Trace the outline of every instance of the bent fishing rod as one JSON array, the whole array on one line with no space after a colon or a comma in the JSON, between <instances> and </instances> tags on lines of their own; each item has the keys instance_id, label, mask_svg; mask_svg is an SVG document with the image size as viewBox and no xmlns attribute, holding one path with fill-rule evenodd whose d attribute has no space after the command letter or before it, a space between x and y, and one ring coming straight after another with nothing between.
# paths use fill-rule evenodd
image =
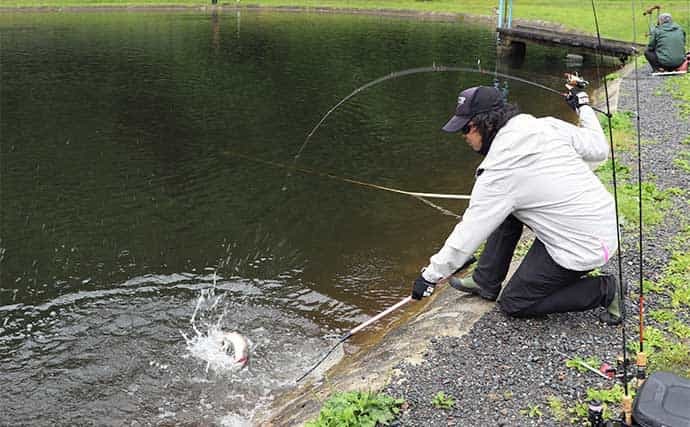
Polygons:
<instances>
[{"instance_id":1,"label":"bent fishing rod","mask_svg":"<svg viewBox=\"0 0 690 427\"><path fill-rule=\"evenodd\" d=\"M563 97L564 93L533 81L528 80L523 78L500 72L485 70L480 67L476 69L475 68L451 66L437 65L434 62L433 66L412 68L400 71L393 72L387 75L380 77L365 84L356 89L341 100L329 109L309 133L302 145L294 157L293 164L293 168L301 155L311 138L330 115L343 104L356 95L366 89L386 81L404 76L422 73L437 72L465 72L486 75L516 81L536 87L558 95ZM606 115L610 114L597 108L591 107L596 111Z\"/></svg>"},{"instance_id":2,"label":"bent fishing rod","mask_svg":"<svg viewBox=\"0 0 690 427\"><path fill-rule=\"evenodd\" d=\"M328 352L314 365L300 377L295 382L300 382L318 367L322 363L323 363L338 346L343 343L357 333L391 313L402 307L413 300L411 295L404 298L397 303L359 325L352 329L336 342ZM464 270L476 261L476 257L472 256L463 265L450 275L438 281L434 287L438 286L443 284L456 274Z\"/></svg>"},{"instance_id":3,"label":"bent fishing rod","mask_svg":"<svg viewBox=\"0 0 690 427\"><path fill-rule=\"evenodd\" d=\"M477 69L465 67L461 67L437 65L435 63L429 67L420 67L394 72L371 81L353 91L329 109L309 133L295 155L290 166L253 158L249 156L236 153L230 153L237 156L285 168L289 177L291 170L328 177L350 183L386 191L409 195L438 210L445 214L459 218L459 216L425 199L429 198L470 200L470 196L407 191L373 184L358 180L342 177L332 174L319 172L305 168L297 167L298 160L312 137L329 116L342 105L354 96L368 88L389 80L409 75L432 72L465 72L482 74L516 81L542 89L564 97L563 93L544 85L519 77L499 72L495 69L493 72L482 69L479 65ZM594 110L610 117L610 114L592 106Z\"/></svg>"}]
</instances>

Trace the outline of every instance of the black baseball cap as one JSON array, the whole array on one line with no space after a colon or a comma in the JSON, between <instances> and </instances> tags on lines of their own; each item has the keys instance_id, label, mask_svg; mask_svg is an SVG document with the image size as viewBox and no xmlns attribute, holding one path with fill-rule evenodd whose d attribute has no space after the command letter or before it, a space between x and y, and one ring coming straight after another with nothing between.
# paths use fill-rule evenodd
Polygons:
<instances>
[{"instance_id":1,"label":"black baseball cap","mask_svg":"<svg viewBox=\"0 0 690 427\"><path fill-rule=\"evenodd\" d=\"M453 133L460 131L477 114L493 110L504 105L504 100L500 91L493 87L479 86L466 89L461 92L458 97L458 102L454 116L443 126L442 130L446 132Z\"/></svg>"}]
</instances>

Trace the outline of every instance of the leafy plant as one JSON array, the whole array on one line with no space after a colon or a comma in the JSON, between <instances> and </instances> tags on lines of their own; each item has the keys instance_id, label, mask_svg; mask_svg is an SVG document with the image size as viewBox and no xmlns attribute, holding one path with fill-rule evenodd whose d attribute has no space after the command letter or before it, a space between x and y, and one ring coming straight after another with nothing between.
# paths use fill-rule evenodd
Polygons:
<instances>
[{"instance_id":1,"label":"leafy plant","mask_svg":"<svg viewBox=\"0 0 690 427\"><path fill-rule=\"evenodd\" d=\"M432 401L433 406L439 409L449 409L454 407L455 403L455 399L448 395L446 395L443 391L439 391L435 396Z\"/></svg>"},{"instance_id":2,"label":"leafy plant","mask_svg":"<svg viewBox=\"0 0 690 427\"><path fill-rule=\"evenodd\" d=\"M595 171L596 173L603 182L609 182L612 178L613 167L611 159L609 159L600 165ZM619 161L616 164L616 179L625 179L629 178L630 172L630 168Z\"/></svg>"},{"instance_id":3,"label":"leafy plant","mask_svg":"<svg viewBox=\"0 0 690 427\"><path fill-rule=\"evenodd\" d=\"M667 323L675 319L676 317L672 311L668 310L652 310L647 313L648 317L658 322Z\"/></svg>"},{"instance_id":4,"label":"leafy plant","mask_svg":"<svg viewBox=\"0 0 690 427\"><path fill-rule=\"evenodd\" d=\"M400 407L404 401L403 399L396 399L383 394L379 394L368 392L353 391L351 392L337 393L331 396L323 405L317 419L307 422L306 427L329 427L333 426L354 427L364 426L369 427L374 427L379 424L386 425L393 421L400 410Z\"/></svg>"},{"instance_id":5,"label":"leafy plant","mask_svg":"<svg viewBox=\"0 0 690 427\"><path fill-rule=\"evenodd\" d=\"M616 384L609 389L595 389L589 388L587 391L587 401L597 400L603 403L603 415L604 419L610 419L613 415L609 407L611 404L619 405L625 393L623 388L620 384ZM634 396L634 390L630 391L631 397Z\"/></svg>"},{"instance_id":6,"label":"leafy plant","mask_svg":"<svg viewBox=\"0 0 690 427\"><path fill-rule=\"evenodd\" d=\"M678 320L675 320L669 324L669 331L681 339L684 340L690 339L690 326L685 323Z\"/></svg>"},{"instance_id":7,"label":"leafy plant","mask_svg":"<svg viewBox=\"0 0 690 427\"><path fill-rule=\"evenodd\" d=\"M543 414L542 413L540 407L540 405L536 404L524 409L520 410L520 414L526 415L530 418L541 418Z\"/></svg>"},{"instance_id":8,"label":"leafy plant","mask_svg":"<svg viewBox=\"0 0 690 427\"><path fill-rule=\"evenodd\" d=\"M619 384L615 384L614 386L609 389L595 389L589 388L587 391L587 401L596 400L606 403L619 403L622 399L625 394L623 387Z\"/></svg>"},{"instance_id":9,"label":"leafy plant","mask_svg":"<svg viewBox=\"0 0 690 427\"><path fill-rule=\"evenodd\" d=\"M528 417L533 418L541 418L542 414L541 409L538 405L533 405L526 409L524 409L519 413L526 414Z\"/></svg>"},{"instance_id":10,"label":"leafy plant","mask_svg":"<svg viewBox=\"0 0 690 427\"><path fill-rule=\"evenodd\" d=\"M686 306L690 306L690 252L685 251L683 252L674 252L668 265L664 270L664 274L659 281L662 287L671 290L671 303L673 307Z\"/></svg>"},{"instance_id":11,"label":"leafy plant","mask_svg":"<svg viewBox=\"0 0 690 427\"><path fill-rule=\"evenodd\" d=\"M664 335L662 331L654 327L649 326L645 328L644 341L645 345L649 348L663 348L668 342Z\"/></svg>"},{"instance_id":12,"label":"leafy plant","mask_svg":"<svg viewBox=\"0 0 690 427\"><path fill-rule=\"evenodd\" d=\"M566 417L566 412L564 408L563 401L559 398L555 396L550 396L546 399L551 413L554 419L558 421L564 421Z\"/></svg>"},{"instance_id":13,"label":"leafy plant","mask_svg":"<svg viewBox=\"0 0 690 427\"><path fill-rule=\"evenodd\" d=\"M651 280L644 279L643 282L643 286L646 291L659 293L663 291L663 285L657 282L649 281Z\"/></svg>"},{"instance_id":14,"label":"leafy plant","mask_svg":"<svg viewBox=\"0 0 690 427\"><path fill-rule=\"evenodd\" d=\"M650 354L648 359L650 371L654 371L661 370L673 372L683 376L690 376L690 344L686 341L685 343L681 342L677 343L669 343L660 351L654 352Z\"/></svg>"},{"instance_id":15,"label":"leafy plant","mask_svg":"<svg viewBox=\"0 0 690 427\"><path fill-rule=\"evenodd\" d=\"M690 152L688 151L681 151L678 155L673 161L673 164L681 169L686 172L690 172Z\"/></svg>"}]
</instances>

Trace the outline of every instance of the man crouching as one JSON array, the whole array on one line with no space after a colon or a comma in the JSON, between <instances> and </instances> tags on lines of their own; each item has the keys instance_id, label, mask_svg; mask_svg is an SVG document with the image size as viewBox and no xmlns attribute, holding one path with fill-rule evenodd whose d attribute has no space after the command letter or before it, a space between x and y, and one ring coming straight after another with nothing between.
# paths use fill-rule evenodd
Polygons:
<instances>
[{"instance_id":1,"label":"man crouching","mask_svg":"<svg viewBox=\"0 0 690 427\"><path fill-rule=\"evenodd\" d=\"M510 316L525 317L606 307L599 320L612 325L622 322L617 280L609 274L590 278L586 273L605 264L615 252L618 244L614 199L589 166L606 160L609 150L605 136L585 92L573 84L566 101L579 115L580 127L551 117L541 118L519 113L515 106L505 102L499 90L491 87L473 87L460 92L455 114L442 129L447 132L460 133L470 147L484 157L478 168L469 206L440 251L430 258L430 263L414 283L412 297L420 300L433 285L465 263L485 240L486 245L471 278L449 279L452 287L498 302L501 309ZM510 262L525 225L537 236L518 269L502 290L501 285L507 275Z\"/></svg>"}]
</instances>

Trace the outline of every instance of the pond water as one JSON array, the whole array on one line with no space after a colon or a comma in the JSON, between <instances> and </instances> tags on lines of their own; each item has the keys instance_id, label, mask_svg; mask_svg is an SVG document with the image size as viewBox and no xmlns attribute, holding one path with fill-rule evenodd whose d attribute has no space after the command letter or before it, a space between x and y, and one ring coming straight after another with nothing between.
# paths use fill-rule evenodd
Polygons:
<instances>
[{"instance_id":1,"label":"pond water","mask_svg":"<svg viewBox=\"0 0 690 427\"><path fill-rule=\"evenodd\" d=\"M458 89L492 82L492 76L465 72L421 73L388 80L363 91L334 111L304 145L306 136L330 108L361 85L396 71L436 65L493 69L561 89L565 51L530 47L524 65L497 61L494 35L489 29L461 22L419 21L387 17L277 13L227 10L219 12L5 13L0 17L0 366L0 424L41 425L204 424L249 425L278 393L285 390L333 344L333 339L407 295L420 268L441 245L456 219L414 198L352 184L342 177L412 191L468 195L479 159L460 138L439 131L454 109ZM217 329L239 331L250 340L252 364L243 371L219 369L194 346ZM509 89L509 99L531 114L575 118L558 96L528 85L500 80ZM456 214L467 206L463 201L433 201ZM593 69L580 70L593 81Z\"/></svg>"}]
</instances>

